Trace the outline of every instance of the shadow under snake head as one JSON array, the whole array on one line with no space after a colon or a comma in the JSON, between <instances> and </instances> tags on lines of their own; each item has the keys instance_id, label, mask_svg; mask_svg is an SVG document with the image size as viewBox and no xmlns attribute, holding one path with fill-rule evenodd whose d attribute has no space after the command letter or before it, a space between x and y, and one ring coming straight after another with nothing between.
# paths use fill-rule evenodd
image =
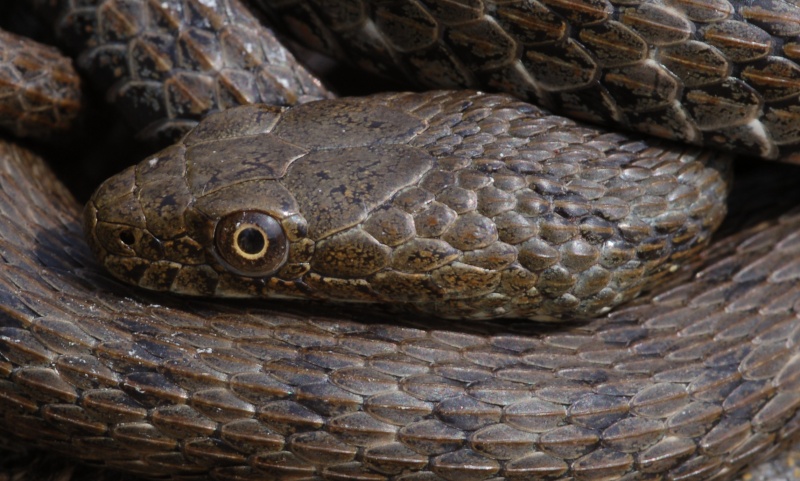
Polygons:
<instances>
[{"instance_id":1,"label":"shadow under snake head","mask_svg":"<svg viewBox=\"0 0 800 481\"><path fill-rule=\"evenodd\" d=\"M649 143L577 124L506 96L464 91L396 94L315 102L288 109L252 105L216 113L202 122L181 141L107 181L93 196L84 213L92 250L116 277L144 288L200 296L331 299L337 301L404 303L441 316L470 318L521 317L543 320L597 315L630 298L676 269L676 263L700 249L724 217L727 188L726 163L713 154L664 142Z\"/></svg>"}]
</instances>

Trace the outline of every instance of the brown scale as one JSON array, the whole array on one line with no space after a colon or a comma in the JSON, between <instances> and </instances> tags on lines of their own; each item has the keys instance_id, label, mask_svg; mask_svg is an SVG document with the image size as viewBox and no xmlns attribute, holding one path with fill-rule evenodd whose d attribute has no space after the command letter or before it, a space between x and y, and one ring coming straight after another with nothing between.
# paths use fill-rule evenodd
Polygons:
<instances>
[{"instance_id":1,"label":"brown scale","mask_svg":"<svg viewBox=\"0 0 800 481\"><path fill-rule=\"evenodd\" d=\"M277 105L290 105L330 95L316 78L311 76L278 41L238 0L215 0L211 2L196 0L94 0L76 3L68 0L35 0L35 4L52 22L65 50L76 54L78 69L90 76L93 86L111 102L141 138L161 142L176 140L206 114L238 105L262 102Z\"/></svg>"},{"instance_id":2,"label":"brown scale","mask_svg":"<svg viewBox=\"0 0 800 481\"><path fill-rule=\"evenodd\" d=\"M0 31L0 126L21 137L46 138L65 133L74 127L81 109L82 100L80 88L81 82L69 59L60 54L55 48L42 45L23 37Z\"/></svg>"},{"instance_id":3,"label":"brown scale","mask_svg":"<svg viewBox=\"0 0 800 481\"><path fill-rule=\"evenodd\" d=\"M477 0L457 3L432 0L326 2L257 0L307 45L395 79L400 76L427 88L481 88L508 92L570 117L612 125L693 144L710 146L764 158L799 162L800 132L798 122L800 83L800 49L795 39L800 32L800 6L783 0L698 2L694 0L645 1L571 0L511 1Z\"/></svg>"}]
</instances>

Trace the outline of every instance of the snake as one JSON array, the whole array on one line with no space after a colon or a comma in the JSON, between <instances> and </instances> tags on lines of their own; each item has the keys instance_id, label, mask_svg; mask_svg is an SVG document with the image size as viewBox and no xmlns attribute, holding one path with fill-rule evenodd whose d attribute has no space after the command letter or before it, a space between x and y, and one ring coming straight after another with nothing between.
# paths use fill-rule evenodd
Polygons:
<instances>
[{"instance_id":1,"label":"snake","mask_svg":"<svg viewBox=\"0 0 800 481\"><path fill-rule=\"evenodd\" d=\"M82 235L84 220L74 199L34 153L9 142L0 144L0 421L4 436L90 462L146 477L211 477L215 479L732 479L743 468L786 447L797 435L795 261L799 215L792 212L720 240L697 260L700 271L669 267L678 277L662 281L656 295L563 329L531 322L443 321L366 307L356 310L329 304L309 310L292 303L211 303L208 299L175 299L125 286L101 270ZM648 103L644 110L673 115L670 120L642 121L645 130L682 131L687 141L723 144L727 138L744 139L733 147L769 158L791 157L791 134L773 121L791 117L792 107L784 93L792 88L791 36L792 3L772 2L629 2L633 7L614 7L609 2L534 2L560 19L590 11L614 19L606 39L628 32L625 17L654 28L655 34L682 35L681 23L652 27L658 15L674 14L683 5L687 17L729 12L722 24L733 29L776 29L765 42L788 53L783 57L752 59L734 49L759 46L756 35L730 49L743 56L721 68L722 81L696 80L684 90L694 107L683 107L672 94L665 109ZM180 38L200 41L173 58L195 63L213 42L205 33L218 28L222 40L260 29L239 9L238 1L104 2L98 10L84 2L66 2L57 23L68 30L74 26L92 39L77 63L125 71L130 37L139 46L164 45L164 36L142 34L134 21L158 11L161 26L177 18L204 18ZM131 49L147 74L127 83L109 75L97 81L115 92L110 100L122 104L142 136L168 137L197 126L167 153L179 159L192 148L192 134L215 134L215 142L241 136L241 129L264 129L242 112L260 112L257 106L226 110L198 124L199 117L238 96L222 95L200 103L193 90L252 77L228 71L210 82L200 75L182 75L165 89L152 77L167 62L150 62L165 51L154 48ZM730 120L753 87L733 74L777 86L762 108L775 116L710 128L691 120L696 130L674 129L676 118L703 111L697 101L721 107L726 116L706 113L706 121ZM643 112L603 101L607 115L589 103L584 115L606 115L632 128ZM304 95L284 97L288 104L329 95L299 69L296 78L308 80ZM389 42L404 72L410 63L439 57L409 53L396 39ZM441 93L380 96L385 104L393 102L421 105ZM475 93L454 94L458 105L493 103L500 97ZM590 76L613 99L608 79L625 84L620 73ZM154 119L137 110L144 104L163 106L170 116ZM532 118L530 107L501 108L501 115ZM498 2L499 18L526 23ZM124 244L141 244L141 233L119 235ZM485 69L467 77L512 78ZM710 55L721 51L692 43L688 48ZM164 153L127 172L133 178ZM572 89L557 90L561 99L582 97ZM731 101L718 101L722 91L738 88ZM720 25L694 27L708 36ZM573 56L586 48L567 41ZM374 33L377 20L356 31ZM476 35L448 34L456 40L475 39ZM95 43L97 36L111 38L111 45ZM648 149L632 140L629 151ZM649 56L644 66L660 72ZM106 190L126 191L113 181ZM284 112L302 112L307 103ZM179 97L182 102L165 102L164 97ZM158 287L160 276L146 277Z\"/></svg>"}]
</instances>

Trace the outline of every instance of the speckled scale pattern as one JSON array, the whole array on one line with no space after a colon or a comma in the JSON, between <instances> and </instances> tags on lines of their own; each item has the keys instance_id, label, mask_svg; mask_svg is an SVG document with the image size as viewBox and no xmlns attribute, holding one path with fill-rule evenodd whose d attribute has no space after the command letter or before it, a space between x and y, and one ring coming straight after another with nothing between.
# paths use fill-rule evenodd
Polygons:
<instances>
[{"instance_id":1,"label":"speckled scale pattern","mask_svg":"<svg viewBox=\"0 0 800 481\"><path fill-rule=\"evenodd\" d=\"M546 475L549 480L680 479L729 480L744 466L783 448L798 433L796 284L799 217L795 212L715 243L697 276L682 275L681 282L663 286L659 295L589 323L561 331L524 323L441 323L367 311L355 314L328 307L309 311L277 303L272 306L230 305L150 296L114 281L96 264L81 238L79 208L37 157L15 146L0 142L0 300L0 429L5 437L94 464L154 478L238 480L248 479L513 480Z\"/></svg>"},{"instance_id":2,"label":"speckled scale pattern","mask_svg":"<svg viewBox=\"0 0 800 481\"><path fill-rule=\"evenodd\" d=\"M69 132L74 126L80 113L82 105L81 82L70 60L61 54L56 49L10 33L0 31L0 126L18 136L42 139Z\"/></svg>"},{"instance_id":3,"label":"speckled scale pattern","mask_svg":"<svg viewBox=\"0 0 800 481\"><path fill-rule=\"evenodd\" d=\"M138 133L140 138L162 142L174 140L194 126L198 120L209 113L238 105L263 102L278 105L289 105L330 96L319 81L310 75L278 41L270 30L262 26L238 0L36 0L36 6L54 19L57 34L65 48L76 55L78 67L91 78L94 87L105 94L106 98Z\"/></svg>"},{"instance_id":4,"label":"speckled scale pattern","mask_svg":"<svg viewBox=\"0 0 800 481\"><path fill-rule=\"evenodd\" d=\"M651 143L581 125L506 96L463 91L437 91L418 94L382 94L371 97L321 101L282 111L261 106L234 108L206 119L180 142L107 181L95 194L86 209L87 234L101 262L120 279L150 289L199 296L280 298L303 297L341 301L399 303L443 317L477 319L503 317L545 320L594 317L654 286L703 248L724 216L728 182L726 157L666 142ZM220 261L219 239L213 234L224 217L240 211L267 212L280 223L290 243L288 258L269 275L240 275ZM124 244L125 234L136 242Z\"/></svg>"},{"instance_id":5,"label":"speckled scale pattern","mask_svg":"<svg viewBox=\"0 0 800 481\"><path fill-rule=\"evenodd\" d=\"M706 145L765 158L800 162L800 102L800 49L796 38L800 32L800 4L782 0L731 1L659 0L610 1L606 0L475 0L460 2L426 0L321 2L306 0L256 0L308 45L389 77L401 76L428 88L482 88L509 92L566 116L621 127L689 143Z\"/></svg>"}]
</instances>

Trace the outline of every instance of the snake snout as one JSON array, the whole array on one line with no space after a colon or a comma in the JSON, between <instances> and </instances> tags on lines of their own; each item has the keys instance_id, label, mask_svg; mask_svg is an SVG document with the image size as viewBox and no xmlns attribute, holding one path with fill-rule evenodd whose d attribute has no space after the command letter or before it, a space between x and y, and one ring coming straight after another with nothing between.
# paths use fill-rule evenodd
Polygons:
<instances>
[{"instance_id":1,"label":"snake snout","mask_svg":"<svg viewBox=\"0 0 800 481\"><path fill-rule=\"evenodd\" d=\"M142 208L137 196L134 168L129 168L106 182L96 191L86 206L83 213L84 227L90 247L100 262L122 280L138 284L146 268L146 264L163 258L164 252L160 241L147 231Z\"/></svg>"},{"instance_id":2,"label":"snake snout","mask_svg":"<svg viewBox=\"0 0 800 481\"><path fill-rule=\"evenodd\" d=\"M180 168L179 156L171 155L168 149L153 156L140 166L129 168L106 181L95 192L84 210L84 226L89 245L102 265L120 280L153 290L182 292L186 290L176 288L175 283L183 276L197 277L196 273L188 274L191 266L205 262L205 253L198 243L188 237L183 217L189 200L180 195L180 188L173 185L172 177L162 175L162 169ZM196 279L186 285L199 285Z\"/></svg>"}]
</instances>

